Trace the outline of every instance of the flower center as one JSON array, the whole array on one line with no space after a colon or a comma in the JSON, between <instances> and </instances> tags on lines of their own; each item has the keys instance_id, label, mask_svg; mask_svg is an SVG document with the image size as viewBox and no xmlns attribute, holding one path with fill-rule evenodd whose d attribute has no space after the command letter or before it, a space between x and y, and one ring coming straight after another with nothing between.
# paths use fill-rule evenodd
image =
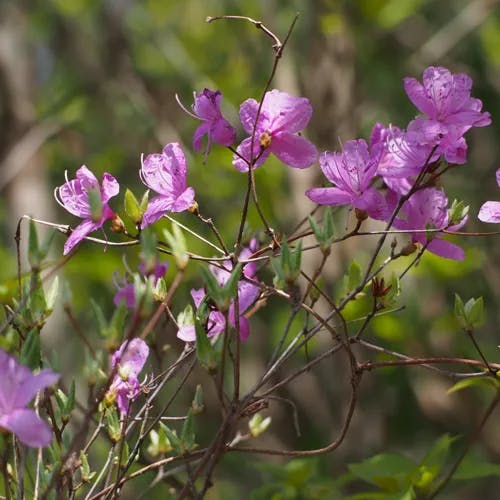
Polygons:
<instances>
[{"instance_id":1,"label":"flower center","mask_svg":"<svg viewBox=\"0 0 500 500\"><path fill-rule=\"evenodd\" d=\"M260 135L259 143L260 141L260 146L262 149L266 149L270 146L272 141L272 137L270 133L267 130Z\"/></svg>"}]
</instances>

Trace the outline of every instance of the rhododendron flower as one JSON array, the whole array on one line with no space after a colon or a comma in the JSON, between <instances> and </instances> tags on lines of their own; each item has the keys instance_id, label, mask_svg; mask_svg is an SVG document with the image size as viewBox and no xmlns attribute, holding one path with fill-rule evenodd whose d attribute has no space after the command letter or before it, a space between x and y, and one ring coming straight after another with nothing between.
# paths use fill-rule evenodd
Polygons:
<instances>
[{"instance_id":1,"label":"rhododendron flower","mask_svg":"<svg viewBox=\"0 0 500 500\"><path fill-rule=\"evenodd\" d=\"M255 99L249 99L243 102L240 107L240 119L244 129L251 136L243 140L237 149L238 155L233 156L233 165L241 172L248 171L249 163L253 160L253 168L260 166L271 153L287 165L297 168L304 168L313 164L317 157L317 149L310 141L296 134L306 127L312 115L312 108L308 99L300 97L295 97L277 90L273 90L265 93L256 128L255 125L259 104ZM252 156L251 149L252 135L255 127L255 132Z\"/></svg>"},{"instance_id":2,"label":"rhododendron flower","mask_svg":"<svg viewBox=\"0 0 500 500\"><path fill-rule=\"evenodd\" d=\"M488 201L482 205L479 212L478 217L481 221L485 222L494 223L500 223L500 202L492 201ZM496 176L497 184L500 188L500 169L497 169Z\"/></svg>"},{"instance_id":3,"label":"rhododendron flower","mask_svg":"<svg viewBox=\"0 0 500 500\"><path fill-rule=\"evenodd\" d=\"M23 444L33 447L44 447L49 445L52 439L52 433L50 428L36 413L33 409L27 408L28 403L34 398L37 392L53 384L58 380L59 376L48 369L41 370L38 374L33 374L29 368L18 363L17 359L0 349L0 371L1 375L0 394L0 427L14 433Z\"/></svg>"},{"instance_id":4,"label":"rhododendron flower","mask_svg":"<svg viewBox=\"0 0 500 500\"><path fill-rule=\"evenodd\" d=\"M201 150L203 136L207 135L206 155L210 150L212 142L225 146L230 146L235 142L236 136L236 131L223 116L220 110L222 95L221 91L213 91L206 88L199 94L194 93L194 103L192 108L196 117L202 120L203 123L195 130L193 141L193 146L196 151Z\"/></svg>"},{"instance_id":5,"label":"rhododendron flower","mask_svg":"<svg viewBox=\"0 0 500 500\"><path fill-rule=\"evenodd\" d=\"M238 304L239 316L238 320L240 336L241 340L245 341L248 337L250 332L248 319L243 315L258 298L260 290L258 286L248 281L241 279L238 283ZM210 311L206 327L208 337L213 336L224 331L226 323L224 315L216 309ZM228 261L224 263L224 268L210 266L210 271L214 275L221 286L225 285L231 274L232 266L232 262ZM185 341L195 341L196 338L194 325L184 325L179 328L177 337ZM239 256L239 260L245 260L257 250L257 240L252 240L248 247L244 248ZM255 278L256 266L254 262L250 262L243 266L243 272L244 276L250 279ZM191 292L196 307L198 308L206 294L204 289L193 289ZM234 328L236 326L235 307L234 301L232 301L228 311L229 324Z\"/></svg>"},{"instance_id":6,"label":"rhododendron flower","mask_svg":"<svg viewBox=\"0 0 500 500\"><path fill-rule=\"evenodd\" d=\"M159 194L150 200L143 216L141 227L143 229L156 221L168 212L181 212L190 208L194 203L195 192L193 188L186 185L187 166L184 154L178 143L168 143L160 154L149 154L142 162L140 173L141 180L150 189Z\"/></svg>"},{"instance_id":7,"label":"rhododendron flower","mask_svg":"<svg viewBox=\"0 0 500 500\"><path fill-rule=\"evenodd\" d=\"M123 300L127 308L134 308L136 304L135 289L135 284L125 281L123 285L117 285L118 290L113 299L115 305L118 307ZM165 274L168 268L168 262L161 263L157 262L151 271L147 271L145 262L141 261L139 264L139 273L146 279L151 279L153 287L154 287Z\"/></svg>"},{"instance_id":8,"label":"rhododendron flower","mask_svg":"<svg viewBox=\"0 0 500 500\"><path fill-rule=\"evenodd\" d=\"M437 160L440 155L436 152L433 153L433 148L431 144L426 143L425 138L420 131L412 129L411 124L409 130L405 131L395 126L384 127L382 124L378 123L373 128L369 147L373 150L376 146L382 148L382 152L377 170L378 174L386 180L386 178L395 178L400 179L418 175L427 162L431 162Z\"/></svg>"},{"instance_id":9,"label":"rhododendron flower","mask_svg":"<svg viewBox=\"0 0 500 500\"><path fill-rule=\"evenodd\" d=\"M138 380L138 375L142 370L149 354L149 348L143 340L139 338L135 338L129 341L124 341L120 347L112 356L111 366L116 372L108 393L108 398L114 399L122 415L127 415L130 403L140 392L140 388L141 384Z\"/></svg>"},{"instance_id":10,"label":"rhododendron flower","mask_svg":"<svg viewBox=\"0 0 500 500\"><path fill-rule=\"evenodd\" d=\"M116 216L107 203L109 199L119 194L119 185L115 178L109 173L104 173L102 179L102 186L100 186L96 177L85 165L76 171L76 179L67 182L55 190L55 196L60 205L74 215L84 219L83 222L73 229L64 246L64 255L68 254L74 246L84 239L87 235L103 226L104 222Z\"/></svg>"},{"instance_id":11,"label":"rhododendron flower","mask_svg":"<svg viewBox=\"0 0 500 500\"><path fill-rule=\"evenodd\" d=\"M404 78L404 87L407 95L420 112L424 114L426 118L418 117L412 127L421 131L427 138L427 144L439 145L441 151L448 162L461 164L465 162L467 146L462 136L472 127L488 126L491 122L490 113L481 111L483 102L470 96L472 85L472 79L465 73L453 74L444 67L428 67L423 74L423 84L413 78Z\"/></svg>"},{"instance_id":12,"label":"rhododendron flower","mask_svg":"<svg viewBox=\"0 0 500 500\"><path fill-rule=\"evenodd\" d=\"M412 241L425 246L427 250L439 256L455 260L463 260L465 255L463 249L452 243L439 238L440 232L431 232L427 233L421 230L438 229L446 229L449 231L455 231L461 228L467 222L467 216L462 219L459 223L453 226L449 226L448 200L445 194L441 190L433 188L427 188L415 192L403 205L401 209L400 214L394 221L393 225L398 229L410 231L413 230L419 230L423 232L411 233ZM392 204L396 206L396 201L395 197Z\"/></svg>"},{"instance_id":13,"label":"rhododendron flower","mask_svg":"<svg viewBox=\"0 0 500 500\"><path fill-rule=\"evenodd\" d=\"M320 157L320 167L327 179L335 185L334 187L312 188L305 193L312 201L324 205L341 205L350 204L359 209L365 211L372 217L376 219L384 219L386 212L386 204L384 198L375 188L371 187L371 183L376 174L380 157L381 149L377 147L370 152L365 140L361 139L346 142L341 153L324 152Z\"/></svg>"}]
</instances>

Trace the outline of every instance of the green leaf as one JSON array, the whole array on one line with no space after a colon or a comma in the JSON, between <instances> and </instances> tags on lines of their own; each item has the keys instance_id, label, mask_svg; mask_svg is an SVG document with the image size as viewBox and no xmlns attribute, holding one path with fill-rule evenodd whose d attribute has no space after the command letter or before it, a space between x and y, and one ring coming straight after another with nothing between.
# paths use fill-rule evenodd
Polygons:
<instances>
[{"instance_id":1,"label":"green leaf","mask_svg":"<svg viewBox=\"0 0 500 500\"><path fill-rule=\"evenodd\" d=\"M28 334L22 346L20 354L20 363L29 367L33 370L39 368L41 363L40 338L39 332L37 328L33 328Z\"/></svg>"},{"instance_id":2,"label":"green leaf","mask_svg":"<svg viewBox=\"0 0 500 500\"><path fill-rule=\"evenodd\" d=\"M360 265L356 261L352 260L350 264L347 275L344 278L344 289L346 294L350 293L360 285L362 278L362 273Z\"/></svg>"},{"instance_id":3,"label":"green leaf","mask_svg":"<svg viewBox=\"0 0 500 500\"><path fill-rule=\"evenodd\" d=\"M479 297L478 299L470 299L466 305L465 309L467 316L468 324L473 327L477 327L481 326L484 322L484 305L483 298ZM471 305L468 304L472 301Z\"/></svg>"},{"instance_id":4,"label":"green leaf","mask_svg":"<svg viewBox=\"0 0 500 500\"><path fill-rule=\"evenodd\" d=\"M143 211L142 211L139 203L137 199L130 189L127 188L124 197L124 206L125 212L136 225L140 224L142 220Z\"/></svg>"},{"instance_id":5,"label":"green leaf","mask_svg":"<svg viewBox=\"0 0 500 500\"><path fill-rule=\"evenodd\" d=\"M146 210L148 205L149 199L149 195L150 191L148 189L144 194L141 199L140 205L140 209L143 214Z\"/></svg>"},{"instance_id":6,"label":"green leaf","mask_svg":"<svg viewBox=\"0 0 500 500\"><path fill-rule=\"evenodd\" d=\"M160 426L163 430L170 444L175 452L180 455L184 454L185 449L183 449L181 441L177 435L177 433L175 430L171 430L166 424L160 423Z\"/></svg>"},{"instance_id":7,"label":"green leaf","mask_svg":"<svg viewBox=\"0 0 500 500\"><path fill-rule=\"evenodd\" d=\"M416 468L416 464L411 460L403 455L386 453L388 454L380 454L369 458L360 463L348 465L350 471L357 477L380 487L385 491L394 492L401 486L408 487L408 478Z\"/></svg>"},{"instance_id":8,"label":"green leaf","mask_svg":"<svg viewBox=\"0 0 500 500\"><path fill-rule=\"evenodd\" d=\"M155 233L149 226L142 231L140 236L141 242L141 257L144 263L145 269L145 274L149 274L153 272L157 263L157 239Z\"/></svg>"},{"instance_id":9,"label":"green leaf","mask_svg":"<svg viewBox=\"0 0 500 500\"><path fill-rule=\"evenodd\" d=\"M194 415L198 415L204 411L203 394L202 386L199 383L196 388L195 394L192 402L191 407L192 410Z\"/></svg>"},{"instance_id":10,"label":"green leaf","mask_svg":"<svg viewBox=\"0 0 500 500\"><path fill-rule=\"evenodd\" d=\"M181 440L185 450L190 451L195 448L196 448L194 427L193 420L193 413L192 409L189 409L185 420L183 426L181 433Z\"/></svg>"},{"instance_id":11,"label":"green leaf","mask_svg":"<svg viewBox=\"0 0 500 500\"><path fill-rule=\"evenodd\" d=\"M230 298L226 298L222 288L215 277L207 268L203 267L202 272L204 280L205 287L207 291L207 294L213 301L217 306L218 309L223 313L229 309L230 303Z\"/></svg>"},{"instance_id":12,"label":"green leaf","mask_svg":"<svg viewBox=\"0 0 500 500\"><path fill-rule=\"evenodd\" d=\"M58 295L59 285L59 278L56 276L52 282L51 286L46 294L46 310L47 314L51 314L56 304L56 300Z\"/></svg>"},{"instance_id":13,"label":"green leaf","mask_svg":"<svg viewBox=\"0 0 500 500\"><path fill-rule=\"evenodd\" d=\"M480 462L475 460L468 455L461 463L453 476L453 480L469 480L483 478L493 476L500 476L500 465L486 462Z\"/></svg>"},{"instance_id":14,"label":"green leaf","mask_svg":"<svg viewBox=\"0 0 500 500\"><path fill-rule=\"evenodd\" d=\"M174 223L172 226L172 232L164 229L164 236L172 250L173 255L178 269L181 270L185 269L187 265L189 260L189 256L187 252L186 240L182 231L178 225Z\"/></svg>"},{"instance_id":15,"label":"green leaf","mask_svg":"<svg viewBox=\"0 0 500 500\"><path fill-rule=\"evenodd\" d=\"M492 387L498 389L500 384L498 380L492 378L492 377L485 376L483 377L474 377L468 378L461 380L453 385L446 393L451 394L472 386Z\"/></svg>"},{"instance_id":16,"label":"green leaf","mask_svg":"<svg viewBox=\"0 0 500 500\"><path fill-rule=\"evenodd\" d=\"M202 326L198 318L195 318L196 349L197 357L202 366L210 372L214 372L217 367L217 355L215 349L210 342L205 331Z\"/></svg>"},{"instance_id":17,"label":"green leaf","mask_svg":"<svg viewBox=\"0 0 500 500\"><path fill-rule=\"evenodd\" d=\"M233 269L229 278L223 288L223 293L226 300L230 300L235 298L237 293L238 287L238 283L241 277L242 265L243 264L239 263Z\"/></svg>"},{"instance_id":18,"label":"green leaf","mask_svg":"<svg viewBox=\"0 0 500 500\"><path fill-rule=\"evenodd\" d=\"M41 262L40 257L40 253L38 236L35 223L33 220L30 220L29 228L28 247L28 260L33 271L39 271Z\"/></svg>"}]
</instances>

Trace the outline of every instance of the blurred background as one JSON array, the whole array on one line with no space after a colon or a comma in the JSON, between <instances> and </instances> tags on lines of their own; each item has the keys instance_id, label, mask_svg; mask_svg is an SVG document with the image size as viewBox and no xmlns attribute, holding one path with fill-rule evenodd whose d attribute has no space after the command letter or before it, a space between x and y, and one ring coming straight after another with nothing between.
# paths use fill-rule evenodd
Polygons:
<instances>
[{"instance_id":1,"label":"blurred background","mask_svg":"<svg viewBox=\"0 0 500 500\"><path fill-rule=\"evenodd\" d=\"M52 190L84 163L99 176L106 170L118 178L123 192L111 205L121 212L125 185L139 197L145 191L138 177L141 153L159 152L167 142L180 141L188 159L188 183L195 188L202 215L212 217L229 243L235 240L247 179L232 168L230 152L215 146L206 162L191 150L192 134L198 123L185 114L174 99L176 92L188 108L192 102L192 92L207 87L223 91L223 113L238 127L238 107L244 99L260 96L274 60L269 38L249 24L235 21L204 22L208 15L237 14L258 18L283 38L297 12L301 13L271 87L310 98L315 112L306 133L322 149L335 150L346 140L368 136L376 120L404 127L417 113L403 91L403 76L420 78L427 65L447 66L452 72L467 72L474 80L473 96L481 99L494 124L468 133L469 163L452 171L444 183L449 198L464 199L471 209L466 231L495 230L494 226L482 224L475 217L483 201L500 199L494 173L500 165L498 144L500 107L500 2L492 0L265 0L249 2L233 0L0 0L0 229L2 236L0 251L0 299L9 304L15 289L16 268L14 234L19 217L25 213L52 222L75 224L75 220L55 203ZM383 451L400 452L418 462L443 433L465 436L480 418L491 395L478 389L447 395L451 380L417 368L384 369L365 376L354 422L345 444L331 456L286 464L283 460L232 454L224 459L209 498L271 498L272 492L262 485L282 484L281 498L317 498L306 487L324 483L323 498L344 498L335 493L335 481L348 471L347 465ZM370 340L407 355L478 357L453 317L454 291L466 299L483 295L488 317L477 338L490 361L498 358L500 315L500 248L497 237L454 239L467 250L466 262L457 263L427 255L403 283L402 312L377 318L367 333ZM301 435L296 434L287 403L272 402L268 412L273 418L272 430L261 440L264 445L306 449L324 445L335 436L342 419L349 385L346 367L334 357L281 390L280 396L295 401ZM113 270L124 273L123 252L86 243L62 271L69 284L77 320L99 346L88 298L95 298L110 315L113 309ZM262 207L274 228L285 233L313 207L302 193L322 178L317 165L302 172L287 168L272 160L255 174ZM288 315L284 304L272 302L252 319L252 336L244 348L244 382L250 387L269 355ZM52 357L54 347L67 376L83 365L82 346L66 316L60 310L42 336L46 352ZM371 243L364 238L336 248L325 270L325 287L334 295L352 256L365 263ZM499 481L491 478L457 483L439 497L455 499L498 498ZM472 454L492 462L500 461L500 429L497 412L486 427ZM154 341L159 363L167 365L182 348L171 325L163 326ZM189 288L200 285L197 265L192 265L173 312L177 314L189 299ZM209 406L198 427L202 444L218 424L216 411ZM126 495L136 498L133 488L143 489L152 477L133 481ZM287 496L288 481L303 488L302 496ZM57 236L52 261L60 259L64 236ZM203 233L205 229L187 214L178 218ZM137 260L137 248L124 252L131 268ZM353 481L340 494L351 494L364 489ZM252 209L249 228L259 229L259 219ZM310 345L309 356L321 351L321 339ZM152 489L150 498L165 498L165 489ZM178 404L179 413L190 401L192 390ZM289 369L304 363L305 353L292 362ZM86 381L81 379L78 388L84 402ZM193 239L192 250L208 252ZM342 231L346 216L339 216L337 228ZM311 254L305 264L311 266L318 255ZM191 389L204 376L196 373ZM94 468L102 457L97 449ZM172 346L164 357L165 344Z\"/></svg>"}]
</instances>

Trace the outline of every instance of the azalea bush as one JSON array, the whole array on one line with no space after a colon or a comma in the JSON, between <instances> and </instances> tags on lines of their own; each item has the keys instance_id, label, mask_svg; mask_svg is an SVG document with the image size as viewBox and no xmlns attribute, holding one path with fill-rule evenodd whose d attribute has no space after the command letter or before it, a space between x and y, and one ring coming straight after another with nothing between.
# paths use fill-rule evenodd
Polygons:
<instances>
[{"instance_id":1,"label":"azalea bush","mask_svg":"<svg viewBox=\"0 0 500 500\"><path fill-rule=\"evenodd\" d=\"M250 17L226 16L208 21L233 20L252 24L272 40L273 66L259 96L244 96L239 109L240 124L231 123L224 114L223 89L196 90L191 107L176 97L188 120L197 120L191 148L203 157L204 169L220 168L210 155L215 148L223 149L234 176L245 176L237 224L231 238L223 237L209 206L197 203L197 193L210 200L211 185L190 185L188 160L179 142L169 142L162 150L138 156L138 183L125 187L108 171L99 180L89 164L67 174L54 189L58 204L78 219L70 226L26 216L18 223L18 288L16 298L6 307L2 328L0 414L3 444L0 467L6 497L114 499L131 493L136 482L144 481L175 498L202 498L217 482L219 464L229 455L285 458L286 465L266 470L271 479L255 488L255 498L342 498L364 480L357 498L435 498L455 480L499 474L497 465L471 460L468 454L500 400L498 376L500 365L487 358L476 334L484 319L483 298L455 295L454 316L476 355L467 358L450 350L447 356L395 351L371 335L372 323L382 316L404 314L401 294L420 262L430 254L461 262L466 255L460 243L471 217L487 223L500 223L500 202L486 200L477 215L447 190L447 178L461 174L468 155L466 135L472 128L489 126L492 117L472 95L472 78L439 66L428 67L421 77L405 77L403 87L416 112L407 125L374 123L370 137L332 143L330 151L320 151L305 135L314 110L309 100L275 88L273 79L295 24L283 39ZM314 457L336 452L351 436L352 421L363 398L362 383L383 369L405 370L408 365L435 371L454 382L451 392L482 384L492 390L482 418L450 461L446 455L457 438L444 434L420 461L397 453L379 453L351 466L348 474L325 481L315 468ZM342 366L343 377L329 383L342 385L349 397L339 403L340 424L334 428L332 441L312 449L287 449L265 440L273 431L270 404L287 404L292 425L298 420L296 406L279 391L324 364L332 361ZM72 313L72 284L57 278L68 261L78 262L80 247L93 244L123 256L123 271L107 276L115 283L114 310L109 316L97 299L88 302L100 340L94 343ZM292 222L286 231L277 231L262 205L255 172L269 169L271 154L286 168L319 170L322 181L302 194L315 204L308 217ZM56 359L42 349L44 326L61 301L81 344L84 373L60 376ZM272 350L261 367L247 371L248 357L261 335L258 319L265 316L271 303L286 318L281 331L273 332ZM341 280L331 287L321 277L343 242L368 240L369 257L361 261L353 254ZM55 266L47 266L49 252L59 244L61 232L67 238L59 252L65 257ZM215 427L204 428L206 412L217 415ZM249 225L249 210L257 211L259 225ZM39 226L53 229L45 238L38 237ZM184 284L193 276L198 286L189 290ZM166 349L165 331L176 333ZM26 254L29 268L24 270L21 256ZM312 255L313 267L304 265L306 257ZM84 377L86 388L74 383Z\"/></svg>"}]
</instances>

